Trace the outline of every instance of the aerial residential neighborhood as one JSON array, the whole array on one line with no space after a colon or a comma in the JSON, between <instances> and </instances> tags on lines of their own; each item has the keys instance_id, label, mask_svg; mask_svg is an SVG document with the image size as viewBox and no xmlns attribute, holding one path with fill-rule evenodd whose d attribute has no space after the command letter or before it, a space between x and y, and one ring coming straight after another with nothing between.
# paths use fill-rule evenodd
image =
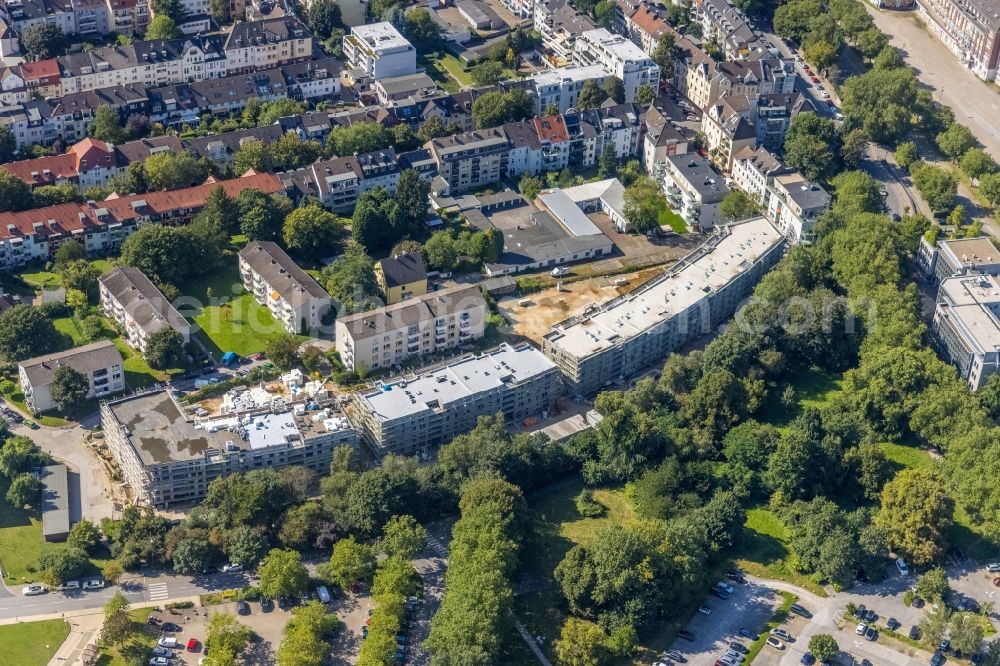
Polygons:
<instances>
[{"instance_id":1,"label":"aerial residential neighborhood","mask_svg":"<svg viewBox=\"0 0 1000 666\"><path fill-rule=\"evenodd\" d=\"M1000 6L993 0L435 0L0 0L0 644L13 666L456 666L813 666L1000 665L1000 241L1000 137L996 133Z\"/></svg>"}]
</instances>

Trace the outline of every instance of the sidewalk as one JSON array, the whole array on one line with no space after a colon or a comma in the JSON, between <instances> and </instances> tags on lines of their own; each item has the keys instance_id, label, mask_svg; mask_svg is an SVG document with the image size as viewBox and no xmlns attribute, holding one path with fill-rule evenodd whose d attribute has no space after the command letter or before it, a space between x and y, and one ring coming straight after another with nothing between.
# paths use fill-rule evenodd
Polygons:
<instances>
[{"instance_id":1,"label":"sidewalk","mask_svg":"<svg viewBox=\"0 0 1000 666\"><path fill-rule=\"evenodd\" d=\"M68 620L70 627L70 632L66 639L49 661L49 666L64 666L79 663L88 644L96 644L102 624L102 617L98 615L86 615Z\"/></svg>"},{"instance_id":2,"label":"sidewalk","mask_svg":"<svg viewBox=\"0 0 1000 666\"><path fill-rule=\"evenodd\" d=\"M51 613L28 616L20 616L9 618L0 618L0 625L7 625L55 619L62 619L71 620L75 618L83 618L97 615L99 620L103 615L103 608L98 607L55 613ZM191 602L199 606L200 596L191 596L189 597L181 597L163 600L130 603L131 609L157 607L163 607L169 604L185 602Z\"/></svg>"}]
</instances>

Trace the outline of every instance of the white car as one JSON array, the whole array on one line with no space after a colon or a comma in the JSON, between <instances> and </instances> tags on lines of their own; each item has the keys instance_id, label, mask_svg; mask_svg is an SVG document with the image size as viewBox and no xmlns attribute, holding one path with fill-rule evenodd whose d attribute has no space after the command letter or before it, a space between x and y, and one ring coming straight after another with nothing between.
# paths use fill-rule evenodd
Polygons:
<instances>
[{"instance_id":1,"label":"white car","mask_svg":"<svg viewBox=\"0 0 1000 666\"><path fill-rule=\"evenodd\" d=\"M170 662L167 658L163 657L153 657L148 662L150 666L169 666Z\"/></svg>"},{"instance_id":2,"label":"white car","mask_svg":"<svg viewBox=\"0 0 1000 666\"><path fill-rule=\"evenodd\" d=\"M161 647L173 649L178 647L178 642L176 638L172 636L163 636L157 640L157 645Z\"/></svg>"},{"instance_id":3,"label":"white car","mask_svg":"<svg viewBox=\"0 0 1000 666\"><path fill-rule=\"evenodd\" d=\"M730 594L734 594L734 587L725 581L721 581L716 584L716 587L721 589L725 591L726 593Z\"/></svg>"},{"instance_id":4,"label":"white car","mask_svg":"<svg viewBox=\"0 0 1000 666\"><path fill-rule=\"evenodd\" d=\"M829 99L830 95L827 91L823 90L821 91L820 92L820 96L825 99Z\"/></svg>"},{"instance_id":5,"label":"white car","mask_svg":"<svg viewBox=\"0 0 1000 666\"><path fill-rule=\"evenodd\" d=\"M552 269L551 273L552 277L562 277L570 275L570 270L565 267L557 267Z\"/></svg>"},{"instance_id":6,"label":"white car","mask_svg":"<svg viewBox=\"0 0 1000 666\"><path fill-rule=\"evenodd\" d=\"M240 572L243 568L240 564L230 563L223 566L221 570L224 573Z\"/></svg>"},{"instance_id":7,"label":"white car","mask_svg":"<svg viewBox=\"0 0 1000 666\"><path fill-rule=\"evenodd\" d=\"M863 623L859 623L856 628L856 635L862 636L866 633L867 629L867 625Z\"/></svg>"},{"instance_id":8,"label":"white car","mask_svg":"<svg viewBox=\"0 0 1000 666\"><path fill-rule=\"evenodd\" d=\"M35 596L45 594L48 590L45 586L38 584L29 584L22 589L23 596Z\"/></svg>"},{"instance_id":9,"label":"white car","mask_svg":"<svg viewBox=\"0 0 1000 666\"><path fill-rule=\"evenodd\" d=\"M769 636L766 641L766 644L779 650L783 650L785 646L780 640L773 636Z\"/></svg>"},{"instance_id":10,"label":"white car","mask_svg":"<svg viewBox=\"0 0 1000 666\"><path fill-rule=\"evenodd\" d=\"M105 587L106 583L103 579L91 579L83 583L83 590L94 589L101 589Z\"/></svg>"},{"instance_id":11,"label":"white car","mask_svg":"<svg viewBox=\"0 0 1000 666\"><path fill-rule=\"evenodd\" d=\"M701 614L707 615L711 614L711 608L706 605L702 605L698 608L698 612L703 613Z\"/></svg>"},{"instance_id":12,"label":"white car","mask_svg":"<svg viewBox=\"0 0 1000 666\"><path fill-rule=\"evenodd\" d=\"M905 577L909 576L909 572L908 567L903 558L898 558L896 561L896 566L900 574Z\"/></svg>"},{"instance_id":13,"label":"white car","mask_svg":"<svg viewBox=\"0 0 1000 666\"><path fill-rule=\"evenodd\" d=\"M58 586L57 590L62 591L79 590L81 586L79 581L74 580L72 581L68 581Z\"/></svg>"},{"instance_id":14,"label":"white car","mask_svg":"<svg viewBox=\"0 0 1000 666\"><path fill-rule=\"evenodd\" d=\"M838 111L837 113L836 111L834 115L837 121L844 121L844 117L842 113Z\"/></svg>"}]
</instances>

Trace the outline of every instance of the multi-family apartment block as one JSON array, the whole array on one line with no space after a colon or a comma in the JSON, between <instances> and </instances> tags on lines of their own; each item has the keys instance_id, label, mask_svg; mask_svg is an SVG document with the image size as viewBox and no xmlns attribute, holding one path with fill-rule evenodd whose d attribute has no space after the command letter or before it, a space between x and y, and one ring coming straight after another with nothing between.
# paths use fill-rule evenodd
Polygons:
<instances>
[{"instance_id":1,"label":"multi-family apartment block","mask_svg":"<svg viewBox=\"0 0 1000 666\"><path fill-rule=\"evenodd\" d=\"M282 181L297 200L307 195L317 199L327 208L333 211L346 211L353 210L361 194L382 186L391 194L395 193L401 172L399 160L392 147L378 151L340 158L319 161L309 166L281 174Z\"/></svg>"},{"instance_id":2,"label":"multi-family apartment block","mask_svg":"<svg viewBox=\"0 0 1000 666\"><path fill-rule=\"evenodd\" d=\"M398 366L410 357L446 352L479 339L484 335L488 307L477 285L463 285L429 293L380 308L340 317L336 321L336 347L345 366L349 369L365 368L370 370Z\"/></svg>"},{"instance_id":3,"label":"multi-family apartment block","mask_svg":"<svg viewBox=\"0 0 1000 666\"><path fill-rule=\"evenodd\" d=\"M731 191L724 178L713 170L709 161L695 152L683 155L667 156L663 164L662 181L667 200L671 207L679 212L689 226L702 231L709 230L722 223L721 204L725 196Z\"/></svg>"},{"instance_id":4,"label":"multi-family apartment block","mask_svg":"<svg viewBox=\"0 0 1000 666\"><path fill-rule=\"evenodd\" d=\"M1000 4L995 0L922 0L916 4L920 13L933 33L956 55L963 64L984 80L996 80L1000 50Z\"/></svg>"},{"instance_id":5,"label":"multi-family apartment block","mask_svg":"<svg viewBox=\"0 0 1000 666\"><path fill-rule=\"evenodd\" d=\"M543 337L543 350L559 367L570 390L575 394L588 395L607 385L624 380L655 363L662 363L667 356L701 335L708 333L734 314L738 305L782 254L785 240L767 220L759 218L722 228L699 248L663 273L626 295L601 304L589 305L582 313L556 325Z\"/></svg>"},{"instance_id":6,"label":"multi-family apartment block","mask_svg":"<svg viewBox=\"0 0 1000 666\"><path fill-rule=\"evenodd\" d=\"M688 153L688 139L679 129L654 106L650 106L645 112L644 117L646 132L643 136L642 148L640 152L641 162L648 173L654 173L658 165L662 165L668 156L675 155L682 155Z\"/></svg>"},{"instance_id":7,"label":"multi-family apartment block","mask_svg":"<svg viewBox=\"0 0 1000 666\"><path fill-rule=\"evenodd\" d=\"M410 298L425 296L428 286L428 279L426 267L421 253L417 251L385 258L376 262L374 270L377 283L387 305L393 305Z\"/></svg>"},{"instance_id":8,"label":"multi-family apartment block","mask_svg":"<svg viewBox=\"0 0 1000 666\"><path fill-rule=\"evenodd\" d=\"M506 344L477 356L472 354L404 376L378 382L369 390L356 393L352 406L354 418L364 441L375 455L380 457L389 453L412 455L429 453L430 449L474 428L479 417L501 413L511 422L538 415L549 409L561 390L561 380L555 364L536 349L525 343L515 348Z\"/></svg>"},{"instance_id":9,"label":"multi-family apartment block","mask_svg":"<svg viewBox=\"0 0 1000 666\"><path fill-rule=\"evenodd\" d=\"M114 456L126 488L137 503L164 509L195 503L204 497L211 482L218 478L254 469L302 466L321 474L328 470L335 449L342 445L357 446L357 433L345 416L329 408L318 411L306 411L300 404L287 411L253 411L196 423L170 391L160 390L101 403L101 423L107 445Z\"/></svg>"},{"instance_id":10,"label":"multi-family apartment block","mask_svg":"<svg viewBox=\"0 0 1000 666\"><path fill-rule=\"evenodd\" d=\"M50 388L58 369L65 366L71 368L81 374L88 380L89 388L86 398L107 396L125 389L125 384L122 355L112 341L106 340L68 350L21 361L18 365L19 380L26 403L30 410L37 413L53 409L57 406L52 398Z\"/></svg>"},{"instance_id":11,"label":"multi-family apartment block","mask_svg":"<svg viewBox=\"0 0 1000 666\"><path fill-rule=\"evenodd\" d=\"M623 81L625 90L625 102L633 102L638 89L645 84L655 90L659 89L660 69L651 58L632 42L622 36L613 34L603 28L583 32L575 42L573 56L574 61L581 65L602 64L609 72Z\"/></svg>"},{"instance_id":12,"label":"multi-family apartment block","mask_svg":"<svg viewBox=\"0 0 1000 666\"><path fill-rule=\"evenodd\" d=\"M25 211L0 213L0 270L22 265L34 259L49 260L63 242L80 242L90 256L101 256L117 251L126 238L138 228L152 222L185 223L199 213L212 190L221 186L228 196L235 197L242 189L253 188L272 195L285 190L274 174L253 174L245 177L180 189L113 198L98 202L70 203Z\"/></svg>"},{"instance_id":13,"label":"multi-family apartment block","mask_svg":"<svg viewBox=\"0 0 1000 666\"><path fill-rule=\"evenodd\" d=\"M593 81L600 86L611 76L601 63L584 66L572 66L544 71L527 77L534 83L536 115L541 115L551 109L557 109L559 113L565 113L570 109L576 107L582 87L588 81Z\"/></svg>"},{"instance_id":14,"label":"multi-family apartment block","mask_svg":"<svg viewBox=\"0 0 1000 666\"><path fill-rule=\"evenodd\" d=\"M331 307L331 297L315 280L304 271L275 243L268 241L253 241L239 252L239 268L245 289L252 293L257 301L268 308L290 333L296 334L318 330Z\"/></svg>"},{"instance_id":15,"label":"multi-family apartment block","mask_svg":"<svg viewBox=\"0 0 1000 666\"><path fill-rule=\"evenodd\" d=\"M766 52L766 46L758 37L748 23L745 15L740 9L730 4L729 0L701 0L692 7L693 20L700 21L704 40L713 42L719 46L726 60L744 59L753 54Z\"/></svg>"},{"instance_id":16,"label":"multi-family apartment block","mask_svg":"<svg viewBox=\"0 0 1000 666\"><path fill-rule=\"evenodd\" d=\"M533 16L533 27L540 34L543 44L554 53L557 59L555 64L560 65L572 61L576 42L583 33L598 28L590 17L576 10L568 0L539 0L534 3Z\"/></svg>"},{"instance_id":17,"label":"multi-family apartment block","mask_svg":"<svg viewBox=\"0 0 1000 666\"><path fill-rule=\"evenodd\" d=\"M971 273L966 275L947 277L939 284L931 330L932 343L941 356L956 367L959 375L975 391L982 387L990 376L1000 372L1000 294L1000 285L993 275Z\"/></svg>"},{"instance_id":18,"label":"multi-family apartment block","mask_svg":"<svg viewBox=\"0 0 1000 666\"><path fill-rule=\"evenodd\" d=\"M974 238L944 239L932 244L922 238L917 255L917 266L932 283L938 283L950 277L972 273L1000 276L1000 253L987 236Z\"/></svg>"},{"instance_id":19,"label":"multi-family apartment block","mask_svg":"<svg viewBox=\"0 0 1000 666\"><path fill-rule=\"evenodd\" d=\"M350 34L344 36L343 41L344 56L349 68L358 70L365 76L377 79L397 77L416 73L416 51L412 45L389 21L352 27Z\"/></svg>"},{"instance_id":20,"label":"multi-family apartment block","mask_svg":"<svg viewBox=\"0 0 1000 666\"><path fill-rule=\"evenodd\" d=\"M438 173L450 192L457 193L473 190L498 181L507 175L507 167L510 150L508 139L502 127L474 131L431 140L426 145L437 165Z\"/></svg>"},{"instance_id":21,"label":"multi-family apartment block","mask_svg":"<svg viewBox=\"0 0 1000 666\"><path fill-rule=\"evenodd\" d=\"M122 266L99 278L100 306L104 315L116 323L130 346L141 352L145 352L149 337L165 327L169 327L179 334L184 344L190 342L190 325L161 292L137 267Z\"/></svg>"}]
</instances>

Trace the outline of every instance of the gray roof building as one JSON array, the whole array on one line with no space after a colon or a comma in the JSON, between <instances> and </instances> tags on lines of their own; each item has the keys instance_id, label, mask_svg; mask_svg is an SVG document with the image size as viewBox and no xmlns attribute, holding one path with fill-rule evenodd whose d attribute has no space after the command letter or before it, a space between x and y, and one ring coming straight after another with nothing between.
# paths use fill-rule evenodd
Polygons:
<instances>
[{"instance_id":1,"label":"gray roof building","mask_svg":"<svg viewBox=\"0 0 1000 666\"><path fill-rule=\"evenodd\" d=\"M50 384L55 374L56 370L62 366L68 366L84 375L89 374L123 362L121 354L113 342L106 340L101 341L59 352L21 361L19 365L26 374L32 386L42 386Z\"/></svg>"},{"instance_id":2,"label":"gray roof building","mask_svg":"<svg viewBox=\"0 0 1000 666\"><path fill-rule=\"evenodd\" d=\"M329 299L327 292L310 276L296 264L280 246L271 241L254 241L239 252L240 259L244 262L266 281L271 288L279 293L282 298L295 306L305 304L310 298Z\"/></svg>"},{"instance_id":3,"label":"gray roof building","mask_svg":"<svg viewBox=\"0 0 1000 666\"><path fill-rule=\"evenodd\" d=\"M43 486L42 495L42 532L43 540L47 542L64 542L68 537L71 526L68 485L68 468L64 465L58 464L44 467L41 478Z\"/></svg>"}]
</instances>

